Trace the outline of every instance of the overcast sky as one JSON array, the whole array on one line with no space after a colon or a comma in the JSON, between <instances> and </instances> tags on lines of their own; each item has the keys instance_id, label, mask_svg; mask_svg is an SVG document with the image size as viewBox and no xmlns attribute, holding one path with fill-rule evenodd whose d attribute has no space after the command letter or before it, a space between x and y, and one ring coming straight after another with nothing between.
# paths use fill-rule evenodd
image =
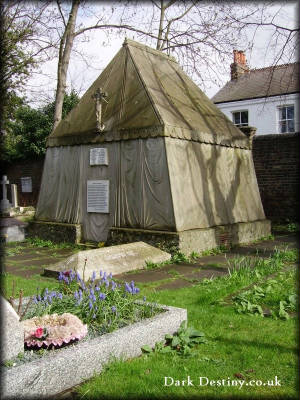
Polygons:
<instances>
[{"instance_id":1,"label":"overcast sky","mask_svg":"<svg viewBox=\"0 0 300 400\"><path fill-rule=\"evenodd\" d=\"M78 51L85 54L88 62L84 62L77 52L73 52L68 74L68 91L73 88L82 96L85 92L119 50L126 36L129 38L137 40L135 32L128 32L121 37L112 36L108 45L103 46L103 43L107 41L107 36L102 30L94 30L89 33L89 41L84 43L77 44ZM38 106L47 100L53 99L56 83L57 58L44 64L40 68L28 82L28 87L27 96L33 106ZM251 53L246 53L247 60L250 68L259 68L267 66L272 63L273 49L268 47L270 40L271 31L266 28L259 30L256 34L254 41L254 45ZM298 2L291 1L287 2L282 1L274 2L274 10L279 11L276 18L276 22L285 26L292 27L296 26L298 22ZM218 84L211 84L203 90L210 98L229 80L230 74L230 61L226 67L227 72L222 75ZM89 20L84 22L89 24L93 23L93 18L89 15ZM252 39L253 31L249 30L249 40ZM99 7L99 3L95 2L91 6ZM141 7L146 7L145 3L141 3Z\"/></svg>"}]
</instances>

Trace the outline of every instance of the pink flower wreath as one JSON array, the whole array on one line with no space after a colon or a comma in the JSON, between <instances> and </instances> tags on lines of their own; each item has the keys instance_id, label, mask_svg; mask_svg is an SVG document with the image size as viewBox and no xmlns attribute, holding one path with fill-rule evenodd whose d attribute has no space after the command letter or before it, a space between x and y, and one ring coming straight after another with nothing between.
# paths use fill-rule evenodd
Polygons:
<instances>
[{"instance_id":1,"label":"pink flower wreath","mask_svg":"<svg viewBox=\"0 0 300 400\"><path fill-rule=\"evenodd\" d=\"M52 345L57 346L61 346L65 343L69 343L73 341L82 339L88 332L87 328L77 316L69 313L65 313L61 315L54 314L31 318L22 322L24 327L24 341L28 348L36 346L41 347L44 345L48 346Z\"/></svg>"}]
</instances>

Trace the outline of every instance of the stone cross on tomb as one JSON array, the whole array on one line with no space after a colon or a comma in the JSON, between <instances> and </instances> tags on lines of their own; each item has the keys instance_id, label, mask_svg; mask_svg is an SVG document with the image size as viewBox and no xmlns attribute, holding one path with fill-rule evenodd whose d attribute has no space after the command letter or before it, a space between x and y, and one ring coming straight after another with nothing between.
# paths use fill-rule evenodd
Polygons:
<instances>
[{"instance_id":1,"label":"stone cross on tomb","mask_svg":"<svg viewBox=\"0 0 300 400\"><path fill-rule=\"evenodd\" d=\"M97 89L93 95L92 96L92 97L95 101L95 106L97 123L96 127L97 131L102 131L105 129L105 125L102 122L102 103L104 100L107 104L108 103L107 98L107 93L103 91L102 92L102 88L97 88Z\"/></svg>"},{"instance_id":2,"label":"stone cross on tomb","mask_svg":"<svg viewBox=\"0 0 300 400\"><path fill-rule=\"evenodd\" d=\"M3 197L0 204L1 212L8 212L11 207L11 206L7 198L7 189L6 185L10 184L9 183L9 179L8 181L7 176L4 175L0 183L2 186L2 195Z\"/></svg>"}]
</instances>

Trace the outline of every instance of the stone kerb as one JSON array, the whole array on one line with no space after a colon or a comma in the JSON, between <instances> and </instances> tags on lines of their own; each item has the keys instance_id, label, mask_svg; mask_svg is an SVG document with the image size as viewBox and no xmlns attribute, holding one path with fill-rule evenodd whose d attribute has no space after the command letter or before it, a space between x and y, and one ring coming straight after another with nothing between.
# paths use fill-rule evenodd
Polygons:
<instances>
[{"instance_id":1,"label":"stone kerb","mask_svg":"<svg viewBox=\"0 0 300 400\"><path fill-rule=\"evenodd\" d=\"M35 398L48 398L81 383L90 378L96 373L100 373L105 365L114 357L125 359L141 356L141 347L147 344L153 347L157 341L163 340L165 335L176 333L182 321L187 320L187 310L168 306L161 306L166 311L153 317L120 329L116 331L76 345L59 350L53 355L46 356L38 360L5 370L2 374L1 398L16 398L20 399Z\"/></svg>"},{"instance_id":2,"label":"stone kerb","mask_svg":"<svg viewBox=\"0 0 300 400\"><path fill-rule=\"evenodd\" d=\"M17 356L20 353L24 353L24 332L23 325L19 321L19 316L14 309L10 303L2 296L0 296L1 304L0 302L1 308L1 362L6 361Z\"/></svg>"}]
</instances>

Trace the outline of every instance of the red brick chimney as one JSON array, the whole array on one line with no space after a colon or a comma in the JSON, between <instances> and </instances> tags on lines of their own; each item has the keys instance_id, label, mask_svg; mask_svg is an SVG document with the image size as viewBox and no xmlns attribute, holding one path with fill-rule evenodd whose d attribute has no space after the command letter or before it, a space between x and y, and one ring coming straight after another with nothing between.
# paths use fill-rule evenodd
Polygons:
<instances>
[{"instance_id":1,"label":"red brick chimney","mask_svg":"<svg viewBox=\"0 0 300 400\"><path fill-rule=\"evenodd\" d=\"M231 80L236 80L242 75L246 72L249 72L249 66L248 68L246 57L243 51L237 50L233 50L233 52L234 62L230 65L231 71Z\"/></svg>"}]
</instances>

